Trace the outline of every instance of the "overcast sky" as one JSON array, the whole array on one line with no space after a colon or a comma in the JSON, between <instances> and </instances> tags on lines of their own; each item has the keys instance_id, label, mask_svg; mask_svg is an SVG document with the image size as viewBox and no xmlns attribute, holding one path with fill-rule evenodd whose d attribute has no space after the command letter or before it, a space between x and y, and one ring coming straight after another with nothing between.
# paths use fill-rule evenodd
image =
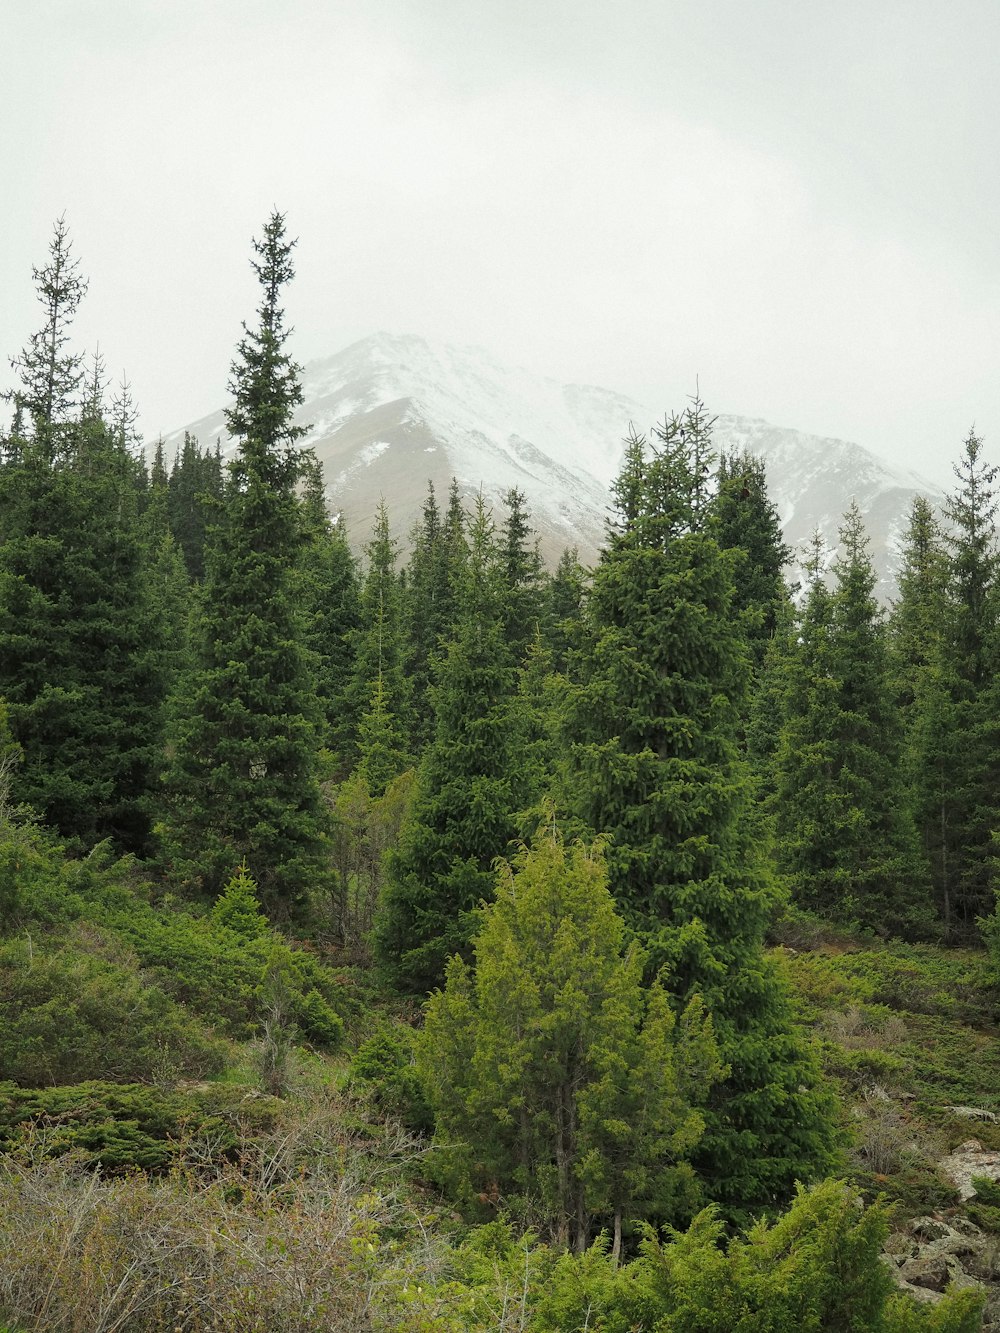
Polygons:
<instances>
[{"instance_id":1,"label":"overcast sky","mask_svg":"<svg viewBox=\"0 0 1000 1333\"><path fill-rule=\"evenodd\" d=\"M41 323L30 268L44 261L54 218L64 212L90 289L74 329L81 349L99 344L115 376L128 373L149 439L221 406L241 319L252 319L257 297L249 243L275 205L298 240L297 277L286 299L299 361L325 356L380 328L480 346L542 374L619 389L661 412L682 406L697 377L709 407L855 441L942 481L973 422L1000 462L1000 5L991 0L617 0L284 0L0 0L0 388L14 383L7 362Z\"/></svg>"}]
</instances>

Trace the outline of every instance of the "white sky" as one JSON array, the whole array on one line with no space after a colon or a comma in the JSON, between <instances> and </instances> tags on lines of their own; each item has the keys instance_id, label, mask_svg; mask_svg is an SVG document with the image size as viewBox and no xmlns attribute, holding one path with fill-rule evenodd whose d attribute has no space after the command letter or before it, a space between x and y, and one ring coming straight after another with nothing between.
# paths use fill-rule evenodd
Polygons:
<instances>
[{"instance_id":1,"label":"white sky","mask_svg":"<svg viewBox=\"0 0 1000 1333\"><path fill-rule=\"evenodd\" d=\"M64 211L90 290L74 329L81 349L99 345L116 377L126 370L149 438L221 406L241 319L252 319L257 297L249 243L275 205L300 241L287 305L299 361L329 354L379 328L482 346L536 372L624 391L660 412L682 406L697 377L710 408L854 440L943 481L972 422L1000 458L1000 4L988 0L645 0L0 0L0 388L14 383L7 364L41 322L30 271L45 260L53 219Z\"/></svg>"}]
</instances>

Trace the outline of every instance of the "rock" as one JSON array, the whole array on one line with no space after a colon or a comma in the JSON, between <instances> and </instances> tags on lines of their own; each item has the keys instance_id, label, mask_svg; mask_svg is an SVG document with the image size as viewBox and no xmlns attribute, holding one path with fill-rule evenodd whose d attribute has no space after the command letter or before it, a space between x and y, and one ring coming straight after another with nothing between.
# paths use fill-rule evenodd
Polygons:
<instances>
[{"instance_id":1,"label":"rock","mask_svg":"<svg viewBox=\"0 0 1000 1333\"><path fill-rule=\"evenodd\" d=\"M918 1252L918 1247L912 1236L904 1232L895 1232L888 1237L882 1252L896 1263L900 1264L909 1258L915 1257Z\"/></svg>"},{"instance_id":2,"label":"rock","mask_svg":"<svg viewBox=\"0 0 1000 1333\"><path fill-rule=\"evenodd\" d=\"M966 1106L953 1106L944 1108L957 1117L991 1123L1000 1123L1000 1116L993 1112L985 1109Z\"/></svg>"},{"instance_id":3,"label":"rock","mask_svg":"<svg viewBox=\"0 0 1000 1333\"><path fill-rule=\"evenodd\" d=\"M915 1258L907 1260L898 1271L900 1280L910 1285L942 1293L949 1281L951 1275L944 1256L939 1254L930 1256L921 1254Z\"/></svg>"},{"instance_id":4,"label":"rock","mask_svg":"<svg viewBox=\"0 0 1000 1333\"><path fill-rule=\"evenodd\" d=\"M972 1183L973 1177L980 1176L1000 1181L1000 1153L984 1150L980 1140L970 1139L960 1145L950 1154L937 1164L939 1170L955 1185L961 1199L965 1201L975 1196L975 1189Z\"/></svg>"},{"instance_id":5,"label":"rock","mask_svg":"<svg viewBox=\"0 0 1000 1333\"><path fill-rule=\"evenodd\" d=\"M910 1233L919 1241L925 1243L939 1241L947 1237L951 1233L948 1225L938 1219L930 1217L922 1217L913 1220L909 1226Z\"/></svg>"}]
</instances>

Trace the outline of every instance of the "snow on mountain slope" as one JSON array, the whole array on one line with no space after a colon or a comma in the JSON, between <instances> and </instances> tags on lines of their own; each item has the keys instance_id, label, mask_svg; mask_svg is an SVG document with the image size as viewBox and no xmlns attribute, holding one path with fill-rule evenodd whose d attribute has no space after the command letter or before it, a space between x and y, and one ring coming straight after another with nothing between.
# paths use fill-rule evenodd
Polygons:
<instances>
[{"instance_id":1,"label":"snow on mountain slope","mask_svg":"<svg viewBox=\"0 0 1000 1333\"><path fill-rule=\"evenodd\" d=\"M562 384L500 363L484 351L430 343L419 337L378 333L304 368L304 402L296 420L310 428L303 442L313 447L324 465L330 509L341 513L355 546L366 541L378 501L385 499L395 531L404 538L418 517L431 480L442 504L453 476L469 502L480 489L494 505L511 486L525 492L545 557L553 562L566 545L578 545L582 559L592 562L603 540L610 502L608 489L618 467L629 425L646 432L664 413L600 387ZM714 431L717 448L746 449L765 458L770 489L792 547L809 539L817 526L832 547L846 506L856 498L868 524L883 597L891 596L899 543L913 495L920 491L940 501L938 488L914 475L901 473L858 445L809 435L749 418L719 415ZM187 428L205 444L219 438L230 449L221 410ZM183 438L178 431L166 446Z\"/></svg>"}]
</instances>

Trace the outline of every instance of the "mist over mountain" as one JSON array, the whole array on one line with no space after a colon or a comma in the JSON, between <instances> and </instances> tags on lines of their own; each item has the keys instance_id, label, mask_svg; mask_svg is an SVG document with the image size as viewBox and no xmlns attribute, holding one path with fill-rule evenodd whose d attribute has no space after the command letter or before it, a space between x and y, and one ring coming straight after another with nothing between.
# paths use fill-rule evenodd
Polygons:
<instances>
[{"instance_id":1,"label":"mist over mountain","mask_svg":"<svg viewBox=\"0 0 1000 1333\"><path fill-rule=\"evenodd\" d=\"M560 383L501 363L480 349L437 344L416 336L378 333L304 367L304 401L295 419L309 428L302 444L312 447L323 464L330 510L340 515L356 548L366 541L379 499L385 499L396 534L404 539L419 515L431 481L442 502L454 476L468 502L481 490L494 505L513 486L525 492L544 557L551 563L568 544L577 546L585 563L593 562L602 543L610 510L609 488L619 466L629 426L646 433L671 404L654 408L602 387ZM758 419L722 414L716 420L714 439L718 449L746 448L766 460L769 490L780 513L788 545L799 549L818 528L832 549L845 508L855 499L865 517L883 598L893 594L900 541L914 494L923 493L940 504L941 488L913 473L901 472L859 445L773 425ZM221 410L186 426L203 446L218 438L225 452L232 449ZM184 438L181 429L165 439L167 454Z\"/></svg>"}]
</instances>

